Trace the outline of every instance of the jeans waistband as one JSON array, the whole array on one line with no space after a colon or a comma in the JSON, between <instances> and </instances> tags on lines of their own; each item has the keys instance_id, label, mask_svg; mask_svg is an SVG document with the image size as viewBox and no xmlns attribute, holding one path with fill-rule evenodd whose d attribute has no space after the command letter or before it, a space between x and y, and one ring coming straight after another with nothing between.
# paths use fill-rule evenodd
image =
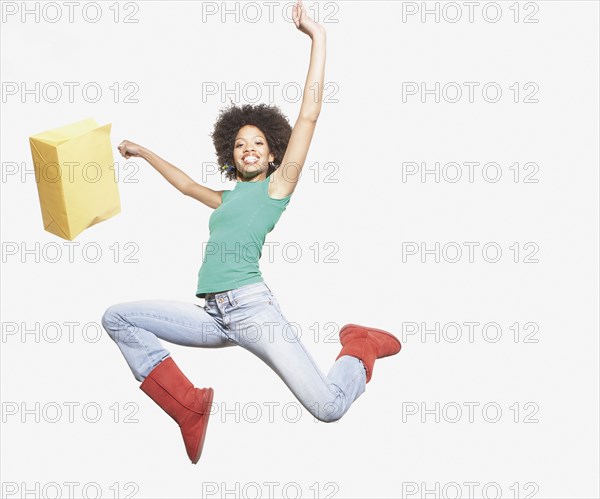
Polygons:
<instances>
[{"instance_id":1,"label":"jeans waistband","mask_svg":"<svg viewBox=\"0 0 600 499\"><path fill-rule=\"evenodd\" d=\"M270 292L272 292L264 280L259 282L246 285L230 290L214 293L205 293L205 300L213 299L217 299L221 298L226 297L232 302L237 298L254 293L261 290L267 290Z\"/></svg>"}]
</instances>

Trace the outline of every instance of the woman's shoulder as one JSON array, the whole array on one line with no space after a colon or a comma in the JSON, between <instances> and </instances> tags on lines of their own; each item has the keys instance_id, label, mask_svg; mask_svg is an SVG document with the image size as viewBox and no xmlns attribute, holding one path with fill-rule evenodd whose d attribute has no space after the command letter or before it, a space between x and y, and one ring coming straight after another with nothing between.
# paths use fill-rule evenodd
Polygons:
<instances>
[{"instance_id":1,"label":"woman's shoulder","mask_svg":"<svg viewBox=\"0 0 600 499\"><path fill-rule=\"evenodd\" d=\"M274 178L271 176L262 181L266 184L263 189L269 199L276 202L284 202L287 204L291 198L292 194L284 195L280 187Z\"/></svg>"}]
</instances>

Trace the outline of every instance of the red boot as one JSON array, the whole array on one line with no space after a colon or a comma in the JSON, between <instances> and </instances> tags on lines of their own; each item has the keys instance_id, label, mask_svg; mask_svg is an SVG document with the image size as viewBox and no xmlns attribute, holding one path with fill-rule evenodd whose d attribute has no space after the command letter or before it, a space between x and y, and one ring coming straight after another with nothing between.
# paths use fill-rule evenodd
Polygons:
<instances>
[{"instance_id":1,"label":"red boot","mask_svg":"<svg viewBox=\"0 0 600 499\"><path fill-rule=\"evenodd\" d=\"M140 389L156 402L164 411L176 421L180 427L187 453L193 464L197 463L201 455L213 397L213 388L197 389L180 370L173 359L169 356L159 363L148 375L140 385Z\"/></svg>"},{"instance_id":2,"label":"red boot","mask_svg":"<svg viewBox=\"0 0 600 499\"><path fill-rule=\"evenodd\" d=\"M366 367L366 383L370 381L372 375L375 359L391 356L397 354L401 348L401 343L396 337L389 333L378 329L352 324L347 324L341 328L339 333L340 341L343 347L336 360L345 354L359 358Z\"/></svg>"}]
</instances>

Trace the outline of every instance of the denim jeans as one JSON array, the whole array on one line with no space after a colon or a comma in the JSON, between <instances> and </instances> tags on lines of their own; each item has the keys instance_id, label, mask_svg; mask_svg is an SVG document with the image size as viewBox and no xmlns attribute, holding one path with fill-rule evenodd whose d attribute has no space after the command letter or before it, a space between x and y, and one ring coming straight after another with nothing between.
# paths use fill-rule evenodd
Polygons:
<instances>
[{"instance_id":1,"label":"denim jeans","mask_svg":"<svg viewBox=\"0 0 600 499\"><path fill-rule=\"evenodd\" d=\"M336 360L326 377L320 369L301 341L294 326L290 325L284 316L277 300L266 283L262 281L219 293L206 295L204 305L168 300L148 300L128 302L109 306L102 318L103 326L122 352L135 378L142 382L153 368L171 353L160 343L159 338L175 344L194 347L217 348L238 345L251 352L267 364L283 381L302 405L314 416L321 421L330 422L340 419L359 396L366 390L366 373L362 362L356 357L345 355Z\"/></svg>"}]
</instances>

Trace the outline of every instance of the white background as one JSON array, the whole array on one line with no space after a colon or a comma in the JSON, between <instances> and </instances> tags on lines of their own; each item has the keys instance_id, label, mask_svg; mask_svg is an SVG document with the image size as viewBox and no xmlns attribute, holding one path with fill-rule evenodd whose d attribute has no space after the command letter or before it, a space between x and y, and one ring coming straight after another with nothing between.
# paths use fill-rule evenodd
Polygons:
<instances>
[{"instance_id":1,"label":"white background","mask_svg":"<svg viewBox=\"0 0 600 499\"><path fill-rule=\"evenodd\" d=\"M258 84L269 103L267 82L279 82L272 99L294 122L300 106L280 92L286 82L304 86L311 41L282 16L284 3L274 3L272 23L266 5L258 4L261 21L249 22L257 13L231 1L227 6L242 15L221 17L222 2L204 2L218 12L203 19L202 2L138 1L133 24L121 21L133 8L120 3L120 22L114 22L113 2L102 3L101 20L86 22L79 4L70 23L65 3L58 23L17 14L2 21L2 83L80 83L72 103L66 94L57 102L36 102L35 95L3 95L1 119L3 267L1 385L3 409L1 469L4 494L15 489L13 497L59 484L66 498L70 481L79 497L85 484L95 483L108 498L116 481L120 498L135 489L134 497L257 497L282 497L375 497L457 497L455 481L461 498L486 496L564 498L598 498L598 4L594 2L500 2L500 21L487 22L478 6L470 23L466 3L458 2L463 18L404 16L411 2L331 2L309 10L328 17L326 82L336 85L335 102L324 103L302 179L285 213L266 241L299 245L304 254L296 264L275 251L273 262L261 261L263 276L276 294L287 318L301 325L306 346L326 373L340 350L336 339L324 341L324 323L362 323L396 333L404 344L399 355L378 361L366 391L337 424L316 423L305 410L297 423L294 409L284 418L283 404L299 405L282 381L262 362L242 349L205 350L166 345L187 376L198 386L213 386L216 402L233 413L212 415L200 463L190 465L177 426L139 388L117 347L104 332L97 341L84 340L81 325L96 323L110 304L139 299L171 299L203 304L194 294L211 209L177 192L148 164L138 159L137 183L119 182L123 213L82 232L71 263L64 240L44 231L34 177L20 173L33 170L28 136L89 117L111 125L113 150L123 138L145 145L204 184L217 189L235 188L214 173L203 178L203 164L216 161L209 134L219 109L229 103L229 95L202 95L203 83ZM403 163L498 162L504 175L497 183L485 181L476 166L474 182L402 178ZM485 341L479 325L471 342L463 325L461 340L402 334L410 322L433 328L436 323L499 323L502 335L497 342ZM466 251L457 263L401 254L405 242L458 244ZM402 95L402 82L457 84L466 92L458 102ZM64 251L57 263L4 251L10 243ZM514 342L511 324L537 323L536 343ZM514 182L511 164L539 164L535 183ZM125 263L126 250L115 263L111 245L137 244L136 263ZM491 241L504 250L498 263L485 262L480 248ZM79 89L93 81L104 91L98 103L86 102ZM86 421L80 410L85 403L99 404L103 412L97 424ZM338 164L337 184L314 178L327 162ZM493 81L504 91L497 103L486 102L480 88ZM96 264L83 259L82 246L97 243L103 254ZM405 414L410 406L434 408L439 403L441 417ZM486 422L481 407L488 403L503 410L498 423ZM127 81L138 85L137 103L123 103ZM525 243L537 243L536 263L523 263ZM337 244L336 263L325 263L326 243ZM528 81L537 85L536 102L524 103ZM135 403L134 423L123 423L127 403ZM14 405L33 409L30 415L6 413ZM465 242L480 243L470 263ZM117 81L122 93L115 104L110 86ZM479 83L470 103L465 82ZM250 415L236 422L235 402ZM40 338L20 333L39 324ZM48 411L37 424L35 402ZM509 247L517 242L521 250L517 264ZM316 262L310 248L316 242L323 252ZM319 322L321 335L316 339L307 328ZM79 403L70 422L67 403ZM76 323L73 342L68 337L68 323ZM463 408L462 417L451 423L457 405ZM61 338L45 328L57 322ZM478 404L470 422L466 404ZM275 404L273 422L268 420L268 403ZM56 404L64 411L51 423ZM16 335L5 334L16 323L20 330ZM509 86L520 87L517 103ZM110 405L121 408L117 423ZM539 22L522 22L528 12ZM264 412L252 423L258 405ZM245 95L230 95L241 104Z\"/></svg>"}]
</instances>

